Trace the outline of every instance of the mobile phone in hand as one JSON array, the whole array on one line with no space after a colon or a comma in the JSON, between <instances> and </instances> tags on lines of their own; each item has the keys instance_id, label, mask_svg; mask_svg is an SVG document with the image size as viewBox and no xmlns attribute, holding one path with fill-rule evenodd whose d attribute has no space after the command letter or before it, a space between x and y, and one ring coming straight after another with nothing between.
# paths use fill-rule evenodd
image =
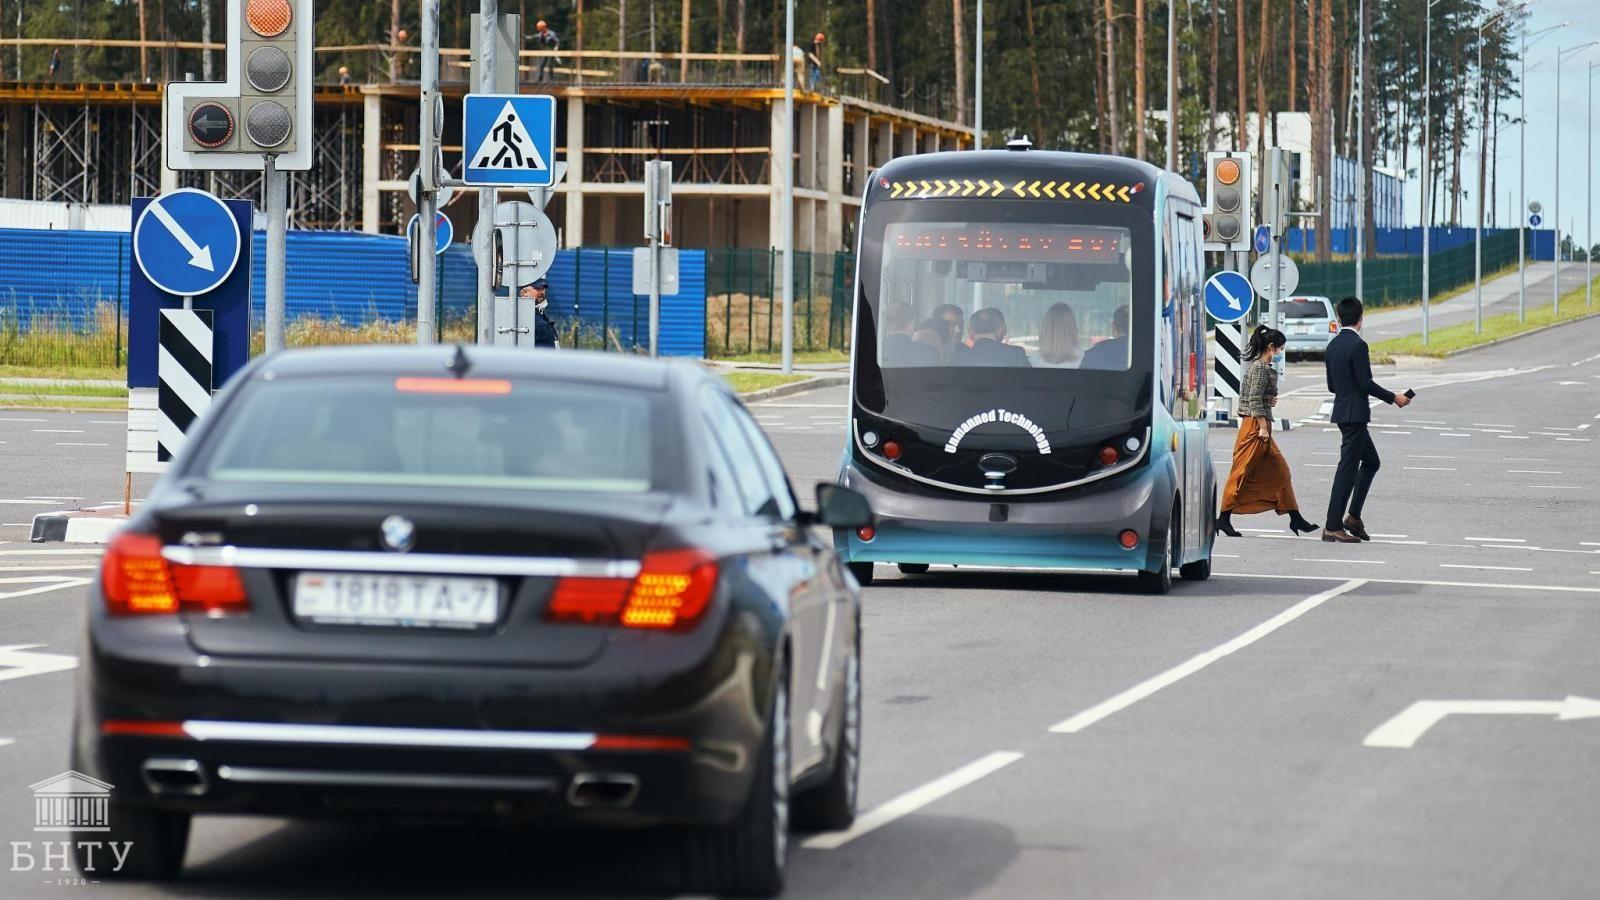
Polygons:
<instances>
[{"instance_id":1,"label":"mobile phone in hand","mask_svg":"<svg viewBox=\"0 0 1600 900\"><path fill-rule=\"evenodd\" d=\"M1403 395L1408 399L1413 399L1416 395L1414 389L1408 389Z\"/></svg>"}]
</instances>

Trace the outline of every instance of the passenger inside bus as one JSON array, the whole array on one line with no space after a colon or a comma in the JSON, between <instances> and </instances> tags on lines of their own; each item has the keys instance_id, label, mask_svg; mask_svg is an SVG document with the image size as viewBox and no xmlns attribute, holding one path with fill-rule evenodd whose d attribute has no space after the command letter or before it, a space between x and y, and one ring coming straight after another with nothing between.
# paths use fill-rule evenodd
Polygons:
<instances>
[{"instance_id":1,"label":"passenger inside bus","mask_svg":"<svg viewBox=\"0 0 1600 900\"><path fill-rule=\"evenodd\" d=\"M961 307L951 303L944 303L935 307L932 314L942 330L942 339L945 347L944 354L947 363L952 359L958 345L962 345L965 328L965 314Z\"/></svg>"},{"instance_id":2,"label":"passenger inside bus","mask_svg":"<svg viewBox=\"0 0 1600 900\"><path fill-rule=\"evenodd\" d=\"M1112 316L1112 338L1098 342L1084 353L1079 368L1085 369L1124 370L1129 367L1131 358L1129 340L1130 310L1128 305L1119 305Z\"/></svg>"},{"instance_id":3,"label":"passenger inside bus","mask_svg":"<svg viewBox=\"0 0 1600 900\"><path fill-rule=\"evenodd\" d=\"M885 309L883 327L885 332L880 344L882 365L901 367L934 366L941 364L941 355L938 350L916 341L913 333L914 311L909 304L902 302L891 302Z\"/></svg>"},{"instance_id":4,"label":"passenger inside bus","mask_svg":"<svg viewBox=\"0 0 1600 900\"><path fill-rule=\"evenodd\" d=\"M1049 307L1039 329L1038 349L1028 355L1031 366L1043 368L1077 368L1084 355L1080 345L1076 315L1068 304L1059 302Z\"/></svg>"},{"instance_id":5,"label":"passenger inside bus","mask_svg":"<svg viewBox=\"0 0 1600 900\"><path fill-rule=\"evenodd\" d=\"M950 339L950 332L947 324L937 317L924 320L912 334L912 340L918 344L930 348L940 363L948 363L949 353L954 349L954 341Z\"/></svg>"},{"instance_id":6,"label":"passenger inside bus","mask_svg":"<svg viewBox=\"0 0 1600 900\"><path fill-rule=\"evenodd\" d=\"M1023 348L1004 343L1006 335L1004 316L998 308L984 307L973 313L968 323L971 345L962 347L958 346L950 364L956 366L1009 367L1029 367L1027 352Z\"/></svg>"}]
</instances>

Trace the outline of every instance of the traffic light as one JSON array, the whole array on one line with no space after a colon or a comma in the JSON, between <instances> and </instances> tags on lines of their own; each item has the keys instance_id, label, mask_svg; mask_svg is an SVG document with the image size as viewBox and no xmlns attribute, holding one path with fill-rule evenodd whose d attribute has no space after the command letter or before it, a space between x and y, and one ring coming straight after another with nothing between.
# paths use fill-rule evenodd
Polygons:
<instances>
[{"instance_id":1,"label":"traffic light","mask_svg":"<svg viewBox=\"0 0 1600 900\"><path fill-rule=\"evenodd\" d=\"M1206 207L1203 215L1204 249L1208 251L1240 251L1249 249L1252 229L1251 216L1253 201L1251 194L1252 175L1251 157L1247 152L1208 152L1206 167Z\"/></svg>"},{"instance_id":2,"label":"traffic light","mask_svg":"<svg viewBox=\"0 0 1600 900\"><path fill-rule=\"evenodd\" d=\"M265 154L274 155L277 169L302 171L310 167L314 64L313 58L314 26L313 0L228 0L226 80L220 83L170 83L167 100L168 166L174 169L260 169Z\"/></svg>"}]
</instances>

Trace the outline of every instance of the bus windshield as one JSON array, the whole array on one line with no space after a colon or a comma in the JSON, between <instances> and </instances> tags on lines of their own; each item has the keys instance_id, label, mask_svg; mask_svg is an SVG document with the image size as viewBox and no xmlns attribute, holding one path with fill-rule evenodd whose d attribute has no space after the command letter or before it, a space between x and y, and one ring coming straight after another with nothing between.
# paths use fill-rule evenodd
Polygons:
<instances>
[{"instance_id":1,"label":"bus windshield","mask_svg":"<svg viewBox=\"0 0 1600 900\"><path fill-rule=\"evenodd\" d=\"M1018 367L1126 371L1131 367L1130 310L1132 295L1131 237L1128 229L1116 226L933 221L889 223L884 236L879 288L877 361L880 368L947 367Z\"/></svg>"}]
</instances>

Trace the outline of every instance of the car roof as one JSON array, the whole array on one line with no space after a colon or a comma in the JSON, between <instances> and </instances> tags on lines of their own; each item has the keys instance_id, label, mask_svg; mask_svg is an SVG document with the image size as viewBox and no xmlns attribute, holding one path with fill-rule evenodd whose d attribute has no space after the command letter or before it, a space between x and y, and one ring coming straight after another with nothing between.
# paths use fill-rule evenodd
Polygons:
<instances>
[{"instance_id":1,"label":"car roof","mask_svg":"<svg viewBox=\"0 0 1600 900\"><path fill-rule=\"evenodd\" d=\"M253 374L257 377L311 378L369 374L423 376L449 376L459 350L469 364L466 377L523 378L546 381L573 381L645 390L663 390L686 381L699 381L710 377L690 361L662 361L626 354L570 350L538 350L452 345L405 346L406 345L291 349L263 358Z\"/></svg>"}]
</instances>

